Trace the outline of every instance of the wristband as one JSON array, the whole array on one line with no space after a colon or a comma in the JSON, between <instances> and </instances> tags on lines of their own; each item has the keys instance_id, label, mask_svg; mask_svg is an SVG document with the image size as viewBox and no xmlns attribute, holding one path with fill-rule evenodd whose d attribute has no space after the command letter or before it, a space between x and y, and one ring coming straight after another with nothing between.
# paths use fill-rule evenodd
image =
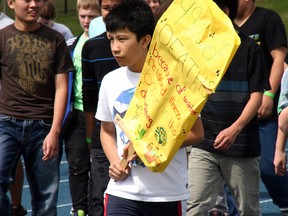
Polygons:
<instances>
[{"instance_id":1,"label":"wristband","mask_svg":"<svg viewBox=\"0 0 288 216\"><path fill-rule=\"evenodd\" d=\"M275 95L275 94L268 91L264 91L264 95L265 95L273 99L274 99Z\"/></svg>"},{"instance_id":2,"label":"wristband","mask_svg":"<svg viewBox=\"0 0 288 216\"><path fill-rule=\"evenodd\" d=\"M87 144L91 144L92 142L91 138L86 138L86 140Z\"/></svg>"}]
</instances>

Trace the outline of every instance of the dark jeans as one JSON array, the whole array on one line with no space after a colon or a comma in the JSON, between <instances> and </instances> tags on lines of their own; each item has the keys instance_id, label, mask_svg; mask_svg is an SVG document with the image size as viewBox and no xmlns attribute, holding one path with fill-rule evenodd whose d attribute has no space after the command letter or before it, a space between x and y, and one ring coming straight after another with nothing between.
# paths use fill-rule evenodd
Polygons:
<instances>
[{"instance_id":1,"label":"dark jeans","mask_svg":"<svg viewBox=\"0 0 288 216\"><path fill-rule=\"evenodd\" d=\"M104 214L104 193L106 189L108 183L110 179L109 174L109 162L104 153L103 149L91 149L91 160L92 164L91 169L91 175L92 179L91 184L92 185L89 189L90 198L89 199L90 202L89 207L89 216L103 216Z\"/></svg>"},{"instance_id":2,"label":"dark jeans","mask_svg":"<svg viewBox=\"0 0 288 216\"><path fill-rule=\"evenodd\" d=\"M64 140L65 146L65 150L69 166L69 183L73 209L76 210L83 210L86 214L88 211L88 188L90 168L90 154L88 146L86 142L86 137L85 118L84 113L80 111L74 110L72 117L70 120L70 129L65 135Z\"/></svg>"},{"instance_id":3,"label":"dark jeans","mask_svg":"<svg viewBox=\"0 0 288 216\"><path fill-rule=\"evenodd\" d=\"M7 194L8 188L13 180L13 169L21 154L23 155L26 169L26 173L31 192L32 202L32 215L43 216L57 216L57 207L56 209L58 195L59 179L59 156L46 161L42 161L43 153L43 142L50 130L51 126L51 122L49 123L39 120L21 120L2 115L0 115L0 216L11 216L10 207L10 203Z\"/></svg>"},{"instance_id":4,"label":"dark jeans","mask_svg":"<svg viewBox=\"0 0 288 216\"><path fill-rule=\"evenodd\" d=\"M261 146L261 157L260 164L261 174L261 178L269 194L273 201L273 203L281 208L288 208L288 176L286 172L284 176L276 176L273 163L275 150L275 146L277 134L278 125L277 120L260 120L259 123L260 140Z\"/></svg>"}]
</instances>

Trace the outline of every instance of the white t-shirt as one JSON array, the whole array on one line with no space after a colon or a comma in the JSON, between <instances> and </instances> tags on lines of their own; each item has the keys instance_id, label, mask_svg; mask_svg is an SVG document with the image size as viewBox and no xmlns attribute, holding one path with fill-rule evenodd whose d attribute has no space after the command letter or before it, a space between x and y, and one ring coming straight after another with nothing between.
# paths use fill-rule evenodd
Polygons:
<instances>
[{"instance_id":1,"label":"white t-shirt","mask_svg":"<svg viewBox=\"0 0 288 216\"><path fill-rule=\"evenodd\" d=\"M102 16L95 18L90 22L89 29L89 37L91 38L99 35L105 32L106 30L105 24L103 20Z\"/></svg>"},{"instance_id":2,"label":"white t-shirt","mask_svg":"<svg viewBox=\"0 0 288 216\"><path fill-rule=\"evenodd\" d=\"M278 107L278 114L285 108L288 106L288 82L287 84L288 76L288 67L284 72L283 77L282 75L281 86L281 90L279 98Z\"/></svg>"},{"instance_id":3,"label":"white t-shirt","mask_svg":"<svg viewBox=\"0 0 288 216\"><path fill-rule=\"evenodd\" d=\"M173 159L167 167L162 173L154 173L147 168L140 165L132 166L130 175L125 180L116 182L111 178L105 193L124 198L133 200L155 202L186 200L189 195L188 188L187 165L186 153L185 149L180 149L176 154ZM121 67L109 73L103 78L99 94L99 99L96 117L101 121L112 122L116 113L124 116L139 80L141 74L129 71L127 67ZM118 153L120 156L123 152L123 146L129 141L122 131L116 124L117 142Z\"/></svg>"}]
</instances>

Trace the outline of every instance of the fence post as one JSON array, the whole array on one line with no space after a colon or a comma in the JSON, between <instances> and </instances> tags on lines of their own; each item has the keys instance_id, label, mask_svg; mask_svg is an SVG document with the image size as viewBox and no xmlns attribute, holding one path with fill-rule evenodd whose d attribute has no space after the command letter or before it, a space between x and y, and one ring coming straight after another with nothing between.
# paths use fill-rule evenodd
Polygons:
<instances>
[{"instance_id":1,"label":"fence post","mask_svg":"<svg viewBox=\"0 0 288 216\"><path fill-rule=\"evenodd\" d=\"M3 0L2 3L2 12L5 13L6 13L6 0Z\"/></svg>"},{"instance_id":2,"label":"fence post","mask_svg":"<svg viewBox=\"0 0 288 216\"><path fill-rule=\"evenodd\" d=\"M67 0L65 0L64 3L64 13L67 14Z\"/></svg>"}]
</instances>

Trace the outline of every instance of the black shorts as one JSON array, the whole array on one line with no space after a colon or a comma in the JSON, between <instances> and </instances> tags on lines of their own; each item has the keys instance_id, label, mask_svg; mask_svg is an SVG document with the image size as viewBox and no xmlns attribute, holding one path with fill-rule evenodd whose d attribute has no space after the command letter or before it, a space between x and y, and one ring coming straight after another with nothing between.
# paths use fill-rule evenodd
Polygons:
<instances>
[{"instance_id":1,"label":"black shorts","mask_svg":"<svg viewBox=\"0 0 288 216\"><path fill-rule=\"evenodd\" d=\"M118 197L111 195L106 194L105 201L105 211L104 216L160 216L182 216L182 208L181 201L167 202L147 202L131 200Z\"/></svg>"}]
</instances>

